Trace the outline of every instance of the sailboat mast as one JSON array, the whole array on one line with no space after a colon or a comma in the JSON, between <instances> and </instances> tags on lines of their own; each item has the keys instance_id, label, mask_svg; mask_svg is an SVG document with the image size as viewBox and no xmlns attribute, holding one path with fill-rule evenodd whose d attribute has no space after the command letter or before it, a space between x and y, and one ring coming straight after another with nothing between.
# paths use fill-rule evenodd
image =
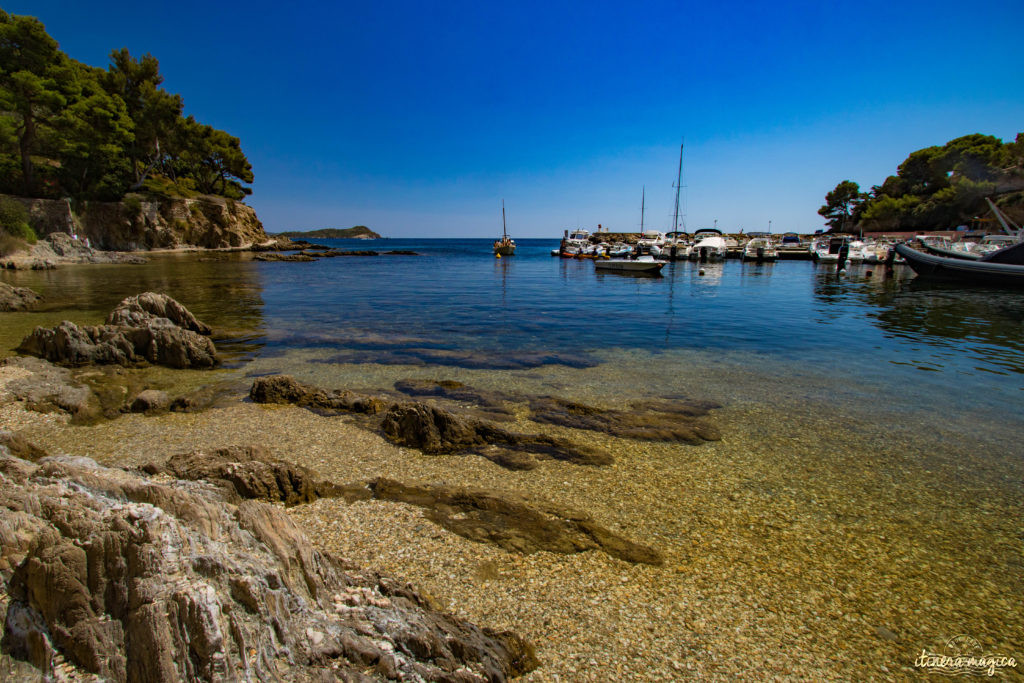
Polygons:
<instances>
[{"instance_id":1,"label":"sailboat mast","mask_svg":"<svg viewBox=\"0 0 1024 683\"><path fill-rule=\"evenodd\" d=\"M502 203L503 217L503 238L507 240L507 233L505 216L505 212L504 199Z\"/></svg>"},{"instance_id":2,"label":"sailboat mast","mask_svg":"<svg viewBox=\"0 0 1024 683\"><path fill-rule=\"evenodd\" d=\"M678 231L679 203L679 198L681 182L681 173L684 141L681 142L679 163L676 186L675 207L674 221L672 230L674 232Z\"/></svg>"},{"instance_id":3,"label":"sailboat mast","mask_svg":"<svg viewBox=\"0 0 1024 683\"><path fill-rule=\"evenodd\" d=\"M642 202L641 225L641 236L643 236L644 217L645 197L645 184L642 188Z\"/></svg>"}]
</instances>

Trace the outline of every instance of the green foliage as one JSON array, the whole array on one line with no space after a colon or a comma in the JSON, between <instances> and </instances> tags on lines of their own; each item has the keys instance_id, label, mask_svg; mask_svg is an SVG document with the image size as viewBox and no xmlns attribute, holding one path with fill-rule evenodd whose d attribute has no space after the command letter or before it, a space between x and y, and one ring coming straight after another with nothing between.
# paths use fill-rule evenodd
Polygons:
<instances>
[{"instance_id":1,"label":"green foliage","mask_svg":"<svg viewBox=\"0 0 1024 683\"><path fill-rule=\"evenodd\" d=\"M1005 143L993 136L974 134L954 139L941 146L932 146L913 152L897 168L897 173L871 189L846 215L848 221L862 228L880 230L935 230L952 229L987 211L985 198L1024 187L1024 132L1011 143ZM840 189L847 180L826 196L826 205L819 211L834 226L834 219L843 215Z\"/></svg>"},{"instance_id":2,"label":"green foliage","mask_svg":"<svg viewBox=\"0 0 1024 683\"><path fill-rule=\"evenodd\" d=\"M136 59L124 48L111 52L107 70L94 68L67 57L36 18L10 15L0 9L0 192L39 196L116 200L127 192L143 190L170 197L190 197L203 192L240 200L251 193L252 169L237 138L183 116L183 98L163 89L158 59L148 54Z\"/></svg>"},{"instance_id":3,"label":"green foliage","mask_svg":"<svg viewBox=\"0 0 1024 683\"><path fill-rule=\"evenodd\" d=\"M33 244L37 243L37 236L29 223L29 214L25 206L16 200L3 197L0 201L0 230L10 237Z\"/></svg>"},{"instance_id":4,"label":"green foliage","mask_svg":"<svg viewBox=\"0 0 1024 683\"><path fill-rule=\"evenodd\" d=\"M133 215L138 215L141 211L141 199L138 195L132 194L124 197L122 204L127 208L129 213Z\"/></svg>"},{"instance_id":5,"label":"green foliage","mask_svg":"<svg viewBox=\"0 0 1024 683\"><path fill-rule=\"evenodd\" d=\"M860 192L859 184L845 179L837 185L835 189L826 195L826 203L817 212L827 219L826 223L834 229L844 230L848 224L852 225L851 217L868 196Z\"/></svg>"}]
</instances>

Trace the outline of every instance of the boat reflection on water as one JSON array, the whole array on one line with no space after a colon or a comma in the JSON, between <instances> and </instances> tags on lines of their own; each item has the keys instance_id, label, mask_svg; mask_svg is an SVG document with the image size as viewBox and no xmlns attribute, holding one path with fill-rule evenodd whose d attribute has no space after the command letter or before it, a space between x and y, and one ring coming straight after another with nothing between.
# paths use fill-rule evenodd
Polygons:
<instances>
[{"instance_id":1,"label":"boat reflection on water","mask_svg":"<svg viewBox=\"0 0 1024 683\"><path fill-rule=\"evenodd\" d=\"M979 363L974 369L1000 374L1024 373L1024 338L1021 333L1024 319L1024 292L928 281L916 278L910 269L898 267L889 273L876 266L860 266L842 275L819 270L814 282L814 296L831 309L859 302L867 319L888 335L973 359Z\"/></svg>"}]
</instances>

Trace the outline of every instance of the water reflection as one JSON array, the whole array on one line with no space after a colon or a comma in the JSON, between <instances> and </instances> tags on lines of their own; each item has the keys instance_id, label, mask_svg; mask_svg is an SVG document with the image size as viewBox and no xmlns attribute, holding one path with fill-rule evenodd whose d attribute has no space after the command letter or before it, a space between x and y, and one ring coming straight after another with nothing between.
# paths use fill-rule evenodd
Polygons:
<instances>
[{"instance_id":1,"label":"water reflection","mask_svg":"<svg viewBox=\"0 0 1024 683\"><path fill-rule=\"evenodd\" d=\"M93 265L67 266L48 271L16 271L5 275L4 280L12 285L30 287L44 296L45 303L36 314L12 314L5 318L5 331L1 338L5 351L11 349L37 324L54 324L64 318L80 324L100 324L110 310L126 297L147 291L166 293L186 306L199 318L214 328L214 341L229 367L251 358L263 347L265 334L263 288L260 265L239 254L220 254L203 257L192 254L158 254L149 256L150 263L142 265Z\"/></svg>"}]
</instances>

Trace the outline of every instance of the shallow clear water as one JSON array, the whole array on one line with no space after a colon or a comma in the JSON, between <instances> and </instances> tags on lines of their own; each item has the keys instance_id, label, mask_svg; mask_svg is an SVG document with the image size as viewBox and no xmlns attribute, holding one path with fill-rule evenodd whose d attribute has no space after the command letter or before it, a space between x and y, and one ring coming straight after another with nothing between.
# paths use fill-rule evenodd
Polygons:
<instances>
[{"instance_id":1,"label":"shallow clear water","mask_svg":"<svg viewBox=\"0 0 1024 683\"><path fill-rule=\"evenodd\" d=\"M315 348L317 360L347 365L373 363L482 369L523 369L548 364L584 367L603 362L610 351L628 352L616 361L629 363L629 350L674 364L693 351L692 363L727 364L787 381L798 375L812 375L842 391L863 386L886 396L885 410L920 408L995 411L1011 418L1024 412L1024 291L976 289L920 283L906 267L887 277L880 266L851 266L842 277L832 268L801 261L757 265L731 261L721 264L670 263L657 278L596 272L591 262L553 258L553 240L521 240L515 257L493 258L489 240L320 240L324 244L347 249L412 249L419 255L343 256L310 263L254 262L242 255L156 255L147 266L71 266L53 271L4 273L7 282L33 287L47 297L49 311L6 318L12 323L0 338L7 353L30 327L66 317L81 322L97 322L121 297L146 290L166 291L218 329L218 346L232 365Z\"/></svg>"},{"instance_id":2,"label":"shallow clear water","mask_svg":"<svg viewBox=\"0 0 1024 683\"><path fill-rule=\"evenodd\" d=\"M401 378L457 379L477 388L521 396L552 394L603 407L625 407L638 398L679 395L721 403L712 415L723 440L698 446L642 442L583 433L573 438L597 440L617 458L612 469L547 466L522 474L460 460L458 480L524 490L629 524L637 539L656 545L682 566L704 561L709 593L728 601L751 590L777 594L775 609L797 633L812 623L826 645L782 638L798 652L838 653L843 669L857 662L908 667L923 646L935 647L957 633L976 635L998 652L1019 653L1024 623L1017 605L1024 583L1020 521L1024 499L1024 291L921 284L907 268L852 266L844 275L810 262L669 264L657 279L596 272L591 262L552 258L553 240L521 240L515 257L494 259L489 240L323 240L344 249L413 249L418 255L348 256L307 263L256 262L244 254L164 254L141 266L75 266L47 272L0 272L6 282L31 287L48 297L42 311L2 316L0 353L9 353L34 324L98 323L121 298L146 290L166 291L211 325L229 369L215 373L151 370L150 381L169 390L208 381L227 381L243 397L254 375L285 372L327 388L389 389ZM75 452L146 451L159 419L119 420L73 435ZM656 573L651 580L671 595L687 596L688 571ZM823 606L802 604L812 597L843 618L822 623ZM879 624L900 634L898 643L876 635ZM168 437L174 444L192 439L186 428ZM317 449L345 449L310 435ZM410 459L408 468L430 467L431 458ZM212 434L229 429L207 413ZM864 678L888 678L889 670L872 669ZM713 542L710 548L695 541L695 530ZM273 444L281 435L260 432L260 439Z\"/></svg>"}]
</instances>

